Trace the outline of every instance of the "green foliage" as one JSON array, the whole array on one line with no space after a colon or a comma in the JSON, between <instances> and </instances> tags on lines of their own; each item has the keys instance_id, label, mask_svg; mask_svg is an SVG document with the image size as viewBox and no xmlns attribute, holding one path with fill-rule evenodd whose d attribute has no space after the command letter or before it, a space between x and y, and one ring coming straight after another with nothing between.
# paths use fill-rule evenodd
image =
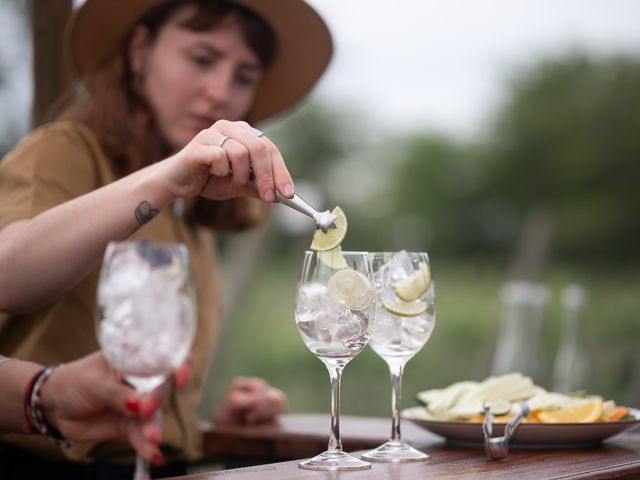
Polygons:
<instances>
[{"instance_id":1,"label":"green foliage","mask_svg":"<svg viewBox=\"0 0 640 480\"><path fill-rule=\"evenodd\" d=\"M489 256L506 261L513 253L518 232L527 213L542 207L551 214L554 228L552 246L556 258L597 265L615 261L619 265L637 265L639 260L640 224L637 220L639 204L640 148L640 57L592 58L580 53L569 53L519 70L508 83L503 104L486 123L488 127L483 137L464 140L432 132L415 132L380 140L387 147L376 152L372 165L385 181L369 198L365 209L356 204L345 209L350 219L359 218L353 226L365 231L358 240L369 244L364 248L375 249L422 248L439 257ZM360 235L350 228L350 237Z\"/></svg>"},{"instance_id":2,"label":"green foliage","mask_svg":"<svg viewBox=\"0 0 640 480\"><path fill-rule=\"evenodd\" d=\"M351 123L347 114L336 107L327 104L315 103L308 103L285 119L267 127L270 136L278 146L286 161L288 167L295 179L317 179L323 171L345 158L349 151L356 148L352 133L348 127Z\"/></svg>"},{"instance_id":3,"label":"green foliage","mask_svg":"<svg viewBox=\"0 0 640 480\"><path fill-rule=\"evenodd\" d=\"M640 58L624 57L597 59L576 53L548 60L518 73L511 83L509 97L497 114L493 130L488 160L488 187L496 195L508 198L518 212L522 213L534 205L545 205L553 212L557 229L556 250L559 255L583 260L598 257L605 260L639 260L637 244L640 239L640 222L634 221L640 201L639 175L640 135Z\"/></svg>"}]
</instances>

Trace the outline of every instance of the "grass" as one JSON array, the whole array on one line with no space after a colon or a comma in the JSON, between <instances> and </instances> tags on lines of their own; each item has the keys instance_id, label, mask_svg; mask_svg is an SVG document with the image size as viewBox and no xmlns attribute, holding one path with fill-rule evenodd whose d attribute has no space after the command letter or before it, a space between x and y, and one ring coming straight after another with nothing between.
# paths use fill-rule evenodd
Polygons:
<instances>
[{"instance_id":1,"label":"grass","mask_svg":"<svg viewBox=\"0 0 640 480\"><path fill-rule=\"evenodd\" d=\"M225 325L204 404L211 405L220 400L228 383L237 375L262 377L287 392L290 412L328 412L330 404L328 375L324 366L303 344L295 326L293 310L298 261L272 258L258 266L231 321ZM551 388L553 362L560 340L562 312L559 296L564 285L577 281L587 289L588 303L580 322L578 343L587 360L587 375L577 387L615 399L618 403L638 407L640 392L640 356L636 352L640 343L640 320L638 316L640 279L632 274L594 272L559 267L543 278L551 293L539 340L539 372L533 381L546 388ZM495 342L500 328L500 288L504 281L503 272L493 264L459 262L432 265L437 288L437 325L429 342L407 365L404 378L404 407L415 405L415 394L422 390L439 387L464 379L480 380L489 375ZM390 387L386 364L367 347L344 371L342 390L342 411L346 414L386 416L389 412Z\"/></svg>"}]
</instances>

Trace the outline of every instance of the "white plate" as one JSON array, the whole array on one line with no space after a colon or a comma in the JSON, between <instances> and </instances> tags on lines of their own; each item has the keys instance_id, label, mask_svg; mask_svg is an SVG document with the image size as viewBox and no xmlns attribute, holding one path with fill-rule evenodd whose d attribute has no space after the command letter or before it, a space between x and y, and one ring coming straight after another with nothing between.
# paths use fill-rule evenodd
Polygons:
<instances>
[{"instance_id":1,"label":"white plate","mask_svg":"<svg viewBox=\"0 0 640 480\"><path fill-rule=\"evenodd\" d=\"M517 428L510 445L531 448L580 448L597 444L610 437L636 427L640 426L640 409L630 409L630 413L636 420L613 422L542 424L540 423L521 423ZM483 444L482 424L477 422L449 421L430 420L424 418L424 407L419 406L403 410L402 416L413 423L454 443L471 444ZM504 432L504 424L493 423L493 436L501 436Z\"/></svg>"}]
</instances>

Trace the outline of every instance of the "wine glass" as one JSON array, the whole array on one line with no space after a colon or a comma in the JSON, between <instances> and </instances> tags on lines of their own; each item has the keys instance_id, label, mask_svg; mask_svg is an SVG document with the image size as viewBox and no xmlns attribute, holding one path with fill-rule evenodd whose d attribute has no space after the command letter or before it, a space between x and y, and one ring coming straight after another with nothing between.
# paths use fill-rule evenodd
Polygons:
<instances>
[{"instance_id":1,"label":"wine glass","mask_svg":"<svg viewBox=\"0 0 640 480\"><path fill-rule=\"evenodd\" d=\"M357 470L371 468L370 464L343 451L340 436L339 424L340 404L340 386L342 370L365 346L369 338L369 324L375 311L375 292L370 260L366 252L320 252L306 251L304 257L302 270L298 284L295 306L295 316L298 329L305 344L325 365L329 372L331 384L331 428L327 451L300 463L299 468L315 470Z\"/></svg>"},{"instance_id":2,"label":"wine glass","mask_svg":"<svg viewBox=\"0 0 640 480\"><path fill-rule=\"evenodd\" d=\"M185 359L191 347L196 325L196 303L187 250L183 244L157 244L145 240L136 242L111 242L106 249L98 286L96 324L98 340L106 357L114 369L121 373L124 379L140 393L146 393L161 385ZM150 478L148 461L137 455L135 469L134 480L146 480ZM155 420L160 421L160 411Z\"/></svg>"},{"instance_id":3,"label":"wine glass","mask_svg":"<svg viewBox=\"0 0 640 480\"><path fill-rule=\"evenodd\" d=\"M401 383L404 366L427 342L435 325L435 287L431 277L429 259L427 253L399 251L401 252L370 252L377 296L375 318L370 326L371 336L369 346L387 363L391 375L392 389L391 405L392 409L392 426L390 439L384 444L361 456L367 460L395 462L424 461L430 459L429 455L412 447L402 440L400 425Z\"/></svg>"}]
</instances>

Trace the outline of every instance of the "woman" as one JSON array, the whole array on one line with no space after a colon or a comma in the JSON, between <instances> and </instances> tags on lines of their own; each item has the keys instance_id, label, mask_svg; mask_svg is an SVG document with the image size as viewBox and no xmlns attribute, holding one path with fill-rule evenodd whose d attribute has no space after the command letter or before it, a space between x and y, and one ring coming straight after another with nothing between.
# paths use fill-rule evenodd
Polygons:
<instances>
[{"instance_id":1,"label":"woman","mask_svg":"<svg viewBox=\"0 0 640 480\"><path fill-rule=\"evenodd\" d=\"M163 452L169 463L196 459L201 455L196 413L212 357L219 318L219 288L211 229L243 229L260 223L265 214L262 204L251 203L254 196L269 204L277 192L290 197L296 190L276 145L250 125L292 106L310 90L326 67L332 52L330 35L319 16L301 0L233 0L89 0L79 9L68 31L69 54L82 86L82 96L53 123L30 134L0 164L0 272L0 310L12 312L0 317L0 353L48 365L72 360L98 349L92 324L99 262L108 241L147 238L160 242L183 242L189 248L198 299L198 331L191 354L193 369L190 382L174 397L165 413ZM234 383L213 417L219 422L257 422L270 420L284 407L283 393L256 379L242 379ZM42 439L10 438L4 443L53 460L89 460L109 464L132 459L121 444L102 443L64 451L54 450Z\"/></svg>"}]
</instances>

